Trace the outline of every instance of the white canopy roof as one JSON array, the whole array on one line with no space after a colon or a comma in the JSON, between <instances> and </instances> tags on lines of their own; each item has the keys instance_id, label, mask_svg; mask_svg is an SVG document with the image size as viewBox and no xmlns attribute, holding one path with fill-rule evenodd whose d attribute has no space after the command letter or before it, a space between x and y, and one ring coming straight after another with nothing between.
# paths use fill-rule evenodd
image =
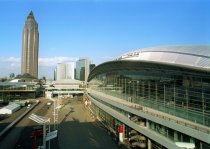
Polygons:
<instances>
[{"instance_id":1,"label":"white canopy roof","mask_svg":"<svg viewBox=\"0 0 210 149\"><path fill-rule=\"evenodd\" d=\"M124 54L118 58L116 59L119 60L126 60L145 61L152 61L160 63L172 64L179 65L183 65L191 67L198 67L204 69L210 70L210 46L166 46L162 47L148 48L141 49L131 52Z\"/></svg>"}]
</instances>

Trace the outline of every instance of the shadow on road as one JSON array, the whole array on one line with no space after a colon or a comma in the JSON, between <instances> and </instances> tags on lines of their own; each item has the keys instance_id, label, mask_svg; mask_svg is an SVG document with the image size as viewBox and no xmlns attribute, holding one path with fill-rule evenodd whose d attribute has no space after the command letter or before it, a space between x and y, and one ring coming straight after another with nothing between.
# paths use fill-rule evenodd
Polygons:
<instances>
[{"instance_id":1,"label":"shadow on road","mask_svg":"<svg viewBox=\"0 0 210 149\"><path fill-rule=\"evenodd\" d=\"M72 107L71 106L70 110L65 116L61 122L61 123L65 122L69 115L74 112L74 108Z\"/></svg>"}]
</instances>

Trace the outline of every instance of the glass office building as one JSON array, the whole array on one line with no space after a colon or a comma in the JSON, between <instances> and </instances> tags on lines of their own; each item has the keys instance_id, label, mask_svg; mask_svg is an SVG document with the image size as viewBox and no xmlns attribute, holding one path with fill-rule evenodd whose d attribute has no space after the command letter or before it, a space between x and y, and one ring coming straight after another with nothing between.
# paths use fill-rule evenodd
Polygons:
<instances>
[{"instance_id":1,"label":"glass office building","mask_svg":"<svg viewBox=\"0 0 210 149\"><path fill-rule=\"evenodd\" d=\"M86 95L91 102L90 108L95 115L103 122L114 136L118 137L118 126L124 126L123 143L127 144L131 147L152 149L153 148L165 148L174 149L179 147L206 149L210 148L210 46L167 46L165 47L147 48L127 53L119 57L115 60L103 63L94 68L91 72L88 79L88 87Z\"/></svg>"},{"instance_id":2,"label":"glass office building","mask_svg":"<svg viewBox=\"0 0 210 149\"><path fill-rule=\"evenodd\" d=\"M78 80L85 81L87 81L88 76L90 71L90 62L89 58L85 57L84 58L80 58L77 62L76 60L76 77L74 77Z\"/></svg>"}]
</instances>

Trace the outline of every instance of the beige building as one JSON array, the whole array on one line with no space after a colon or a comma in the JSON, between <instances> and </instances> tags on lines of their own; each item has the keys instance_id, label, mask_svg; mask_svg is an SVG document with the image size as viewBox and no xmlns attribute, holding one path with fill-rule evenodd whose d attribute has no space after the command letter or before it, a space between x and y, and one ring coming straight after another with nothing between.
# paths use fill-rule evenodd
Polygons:
<instances>
[{"instance_id":1,"label":"beige building","mask_svg":"<svg viewBox=\"0 0 210 149\"><path fill-rule=\"evenodd\" d=\"M69 79L74 79L74 63L72 62L68 62L70 63L58 63L56 69L56 80Z\"/></svg>"},{"instance_id":2,"label":"beige building","mask_svg":"<svg viewBox=\"0 0 210 149\"><path fill-rule=\"evenodd\" d=\"M84 91L85 90L83 81L76 80L70 79L59 79L61 80L57 80L52 82L48 84L49 86L47 87L46 85L45 92L45 97L49 99L52 97L58 96L69 97L71 96L69 95L83 95Z\"/></svg>"},{"instance_id":3,"label":"beige building","mask_svg":"<svg viewBox=\"0 0 210 149\"><path fill-rule=\"evenodd\" d=\"M21 74L29 73L31 75L37 78L38 78L38 54L39 38L38 25L33 15L32 11L31 11L27 18L24 25L22 37L22 57L21 70Z\"/></svg>"}]
</instances>

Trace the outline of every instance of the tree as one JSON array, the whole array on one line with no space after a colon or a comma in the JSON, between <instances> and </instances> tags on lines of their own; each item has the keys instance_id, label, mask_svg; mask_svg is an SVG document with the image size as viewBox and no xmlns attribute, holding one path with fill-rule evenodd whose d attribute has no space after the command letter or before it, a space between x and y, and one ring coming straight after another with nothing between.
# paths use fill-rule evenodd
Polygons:
<instances>
[{"instance_id":1,"label":"tree","mask_svg":"<svg viewBox=\"0 0 210 149\"><path fill-rule=\"evenodd\" d=\"M10 76L8 77L13 78L15 77L15 74L14 73L10 73Z\"/></svg>"},{"instance_id":2,"label":"tree","mask_svg":"<svg viewBox=\"0 0 210 149\"><path fill-rule=\"evenodd\" d=\"M6 76L5 78L1 78L0 81L2 82L6 82L7 80Z\"/></svg>"},{"instance_id":3,"label":"tree","mask_svg":"<svg viewBox=\"0 0 210 149\"><path fill-rule=\"evenodd\" d=\"M46 81L46 77L44 76L43 75L42 80Z\"/></svg>"}]
</instances>

